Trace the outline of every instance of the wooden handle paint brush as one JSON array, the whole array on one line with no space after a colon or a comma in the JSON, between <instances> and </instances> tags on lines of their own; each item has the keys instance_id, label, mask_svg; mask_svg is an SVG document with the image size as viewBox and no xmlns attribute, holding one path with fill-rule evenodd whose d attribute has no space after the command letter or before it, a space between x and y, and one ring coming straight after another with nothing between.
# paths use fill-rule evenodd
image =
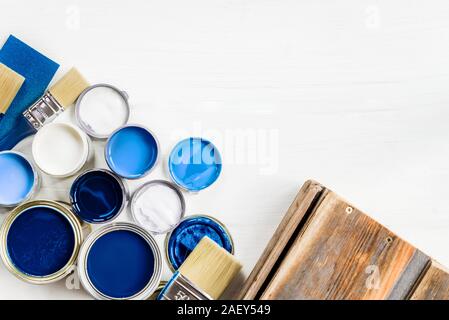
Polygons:
<instances>
[{"instance_id":1,"label":"wooden handle paint brush","mask_svg":"<svg viewBox=\"0 0 449 320\"><path fill-rule=\"evenodd\" d=\"M0 151L9 150L13 148L18 143L25 138L36 133L41 128L52 121L61 113L75 102L78 97L89 85L82 75L73 67L57 82L37 101L33 105L23 112L23 117L19 117L16 124L15 129L8 133L5 137L0 140Z\"/></svg>"},{"instance_id":2,"label":"wooden handle paint brush","mask_svg":"<svg viewBox=\"0 0 449 320\"><path fill-rule=\"evenodd\" d=\"M164 288L158 297L158 300L214 300L218 299L240 270L242 266L231 254L221 247L208 237L204 237L198 244Z\"/></svg>"},{"instance_id":3,"label":"wooden handle paint brush","mask_svg":"<svg viewBox=\"0 0 449 320\"><path fill-rule=\"evenodd\" d=\"M2 119L4 114L7 110L11 104L17 93L25 80L25 78L3 64L0 63L0 120Z\"/></svg>"}]
</instances>

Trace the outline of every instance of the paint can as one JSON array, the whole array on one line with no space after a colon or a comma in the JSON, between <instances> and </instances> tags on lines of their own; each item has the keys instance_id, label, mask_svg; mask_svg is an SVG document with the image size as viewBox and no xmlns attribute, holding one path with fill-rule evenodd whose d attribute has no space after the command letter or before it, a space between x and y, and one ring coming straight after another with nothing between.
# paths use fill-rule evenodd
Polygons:
<instances>
[{"instance_id":1,"label":"paint can","mask_svg":"<svg viewBox=\"0 0 449 320\"><path fill-rule=\"evenodd\" d=\"M161 281L159 285L152 295L146 300L157 300L157 298L164 288L168 282L169 281Z\"/></svg>"},{"instance_id":2,"label":"paint can","mask_svg":"<svg viewBox=\"0 0 449 320\"><path fill-rule=\"evenodd\" d=\"M0 154L0 207L14 207L31 199L36 193L40 185L40 178L32 162L28 160L26 156L21 153L13 151L2 151Z\"/></svg>"},{"instance_id":3,"label":"paint can","mask_svg":"<svg viewBox=\"0 0 449 320\"><path fill-rule=\"evenodd\" d=\"M144 184L135 191L130 202L130 208L133 219L139 225L153 234L161 234L169 232L179 224L185 213L185 201L181 191L171 182L163 180L153 180Z\"/></svg>"},{"instance_id":4,"label":"paint can","mask_svg":"<svg viewBox=\"0 0 449 320\"><path fill-rule=\"evenodd\" d=\"M234 243L230 233L223 223L213 217L206 215L195 215L183 218L178 226L169 233L165 239L165 253L168 264L170 268L173 272L178 269L203 237L207 236L230 253L234 255Z\"/></svg>"},{"instance_id":5,"label":"paint can","mask_svg":"<svg viewBox=\"0 0 449 320\"><path fill-rule=\"evenodd\" d=\"M217 181L222 171L222 159L219 151L214 144L204 138L190 137L177 143L170 153L168 161L168 171L170 176L174 183L184 190L192 192L198 192L207 188Z\"/></svg>"},{"instance_id":6,"label":"paint can","mask_svg":"<svg viewBox=\"0 0 449 320\"><path fill-rule=\"evenodd\" d=\"M128 94L112 85L106 84L96 84L85 89L78 98L75 107L75 114L76 120L81 129L93 138L102 139L106 139L117 129L127 124L130 114L130 108L128 100Z\"/></svg>"},{"instance_id":7,"label":"paint can","mask_svg":"<svg viewBox=\"0 0 449 320\"><path fill-rule=\"evenodd\" d=\"M7 269L15 276L24 281L35 284L45 284L60 280L73 271L73 267L76 261L83 236L81 223L66 205L58 202L46 200L38 200L25 203L13 210L6 218L0 229L0 256Z\"/></svg>"},{"instance_id":8,"label":"paint can","mask_svg":"<svg viewBox=\"0 0 449 320\"><path fill-rule=\"evenodd\" d=\"M119 177L111 171L104 169L92 169L86 171L76 178L71 187L70 192L70 200L73 212L83 221L94 224L109 222L117 218L126 206L128 199L128 189L126 183Z\"/></svg>"},{"instance_id":9,"label":"paint can","mask_svg":"<svg viewBox=\"0 0 449 320\"><path fill-rule=\"evenodd\" d=\"M68 177L73 175L80 171L91 159L93 155L90 138L82 131L78 127L65 123L52 123L45 126L38 131L34 138L32 146L32 152L35 163L43 172L51 176L58 177Z\"/></svg>"},{"instance_id":10,"label":"paint can","mask_svg":"<svg viewBox=\"0 0 449 320\"><path fill-rule=\"evenodd\" d=\"M137 179L146 176L155 166L159 157L159 142L153 133L145 127L138 125L127 125L118 129L108 138L105 149L105 159L110 169L119 176L126 179Z\"/></svg>"},{"instance_id":11,"label":"paint can","mask_svg":"<svg viewBox=\"0 0 449 320\"><path fill-rule=\"evenodd\" d=\"M158 287L160 282L162 267L161 253L154 238L144 229L132 223L119 222L106 225L90 234L86 239L81 247L77 265L78 275L83 286L95 299L114 300L124 300L133 299L137 300L148 299Z\"/></svg>"}]
</instances>

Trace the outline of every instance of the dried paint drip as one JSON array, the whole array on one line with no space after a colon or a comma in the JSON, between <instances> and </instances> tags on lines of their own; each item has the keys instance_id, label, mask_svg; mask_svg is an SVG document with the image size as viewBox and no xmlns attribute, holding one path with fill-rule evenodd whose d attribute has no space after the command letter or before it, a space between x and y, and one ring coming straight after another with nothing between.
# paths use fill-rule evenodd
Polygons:
<instances>
[{"instance_id":1,"label":"dried paint drip","mask_svg":"<svg viewBox=\"0 0 449 320\"><path fill-rule=\"evenodd\" d=\"M185 205L183 197L180 191L172 184L166 181L152 181L142 186L134 195L131 204L131 208L134 219L137 223L150 232L157 234L165 233L177 226L184 213Z\"/></svg>"}]
</instances>

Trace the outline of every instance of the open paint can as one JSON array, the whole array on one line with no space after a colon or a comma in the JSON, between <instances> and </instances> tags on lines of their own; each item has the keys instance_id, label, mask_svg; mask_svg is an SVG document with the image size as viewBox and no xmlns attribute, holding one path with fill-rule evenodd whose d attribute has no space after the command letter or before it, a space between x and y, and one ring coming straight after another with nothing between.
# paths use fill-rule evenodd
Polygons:
<instances>
[{"instance_id":1,"label":"open paint can","mask_svg":"<svg viewBox=\"0 0 449 320\"><path fill-rule=\"evenodd\" d=\"M206 215L195 215L184 218L175 229L168 234L165 240L165 251L168 264L171 270L174 271L178 270L178 269L204 236L207 236L230 253L234 255L234 243L228 230L221 222L216 219Z\"/></svg>"},{"instance_id":2,"label":"open paint can","mask_svg":"<svg viewBox=\"0 0 449 320\"><path fill-rule=\"evenodd\" d=\"M93 169L85 172L76 178L71 187L70 192L70 198L73 212L82 220L92 224L109 222L116 219L126 206L128 197L128 190L124 181L112 172L104 169Z\"/></svg>"},{"instance_id":3,"label":"open paint can","mask_svg":"<svg viewBox=\"0 0 449 320\"><path fill-rule=\"evenodd\" d=\"M168 163L168 170L171 178L178 186L187 191L196 192L203 190L213 184L219 178L222 168L222 159L219 151L210 141L200 138L191 137L181 141L175 145L169 156Z\"/></svg>"},{"instance_id":4,"label":"open paint can","mask_svg":"<svg viewBox=\"0 0 449 320\"><path fill-rule=\"evenodd\" d=\"M127 125L115 131L108 139L105 149L105 159L110 169L119 176L126 179L138 179L148 174L153 169L159 158L159 143L153 133L143 126L137 125Z\"/></svg>"},{"instance_id":5,"label":"open paint can","mask_svg":"<svg viewBox=\"0 0 449 320\"><path fill-rule=\"evenodd\" d=\"M74 175L83 168L90 159L93 154L90 139L85 133L75 126L64 123L52 123L45 126L38 131L34 138L32 146L32 152L35 163L43 172L51 176L58 177L66 177Z\"/></svg>"},{"instance_id":6,"label":"open paint can","mask_svg":"<svg viewBox=\"0 0 449 320\"><path fill-rule=\"evenodd\" d=\"M66 205L58 202L42 200L25 203L13 210L6 218L0 230L0 254L3 262L9 271L20 279L33 284L47 284L61 279L71 272L76 261L83 236L82 227L79 221Z\"/></svg>"},{"instance_id":7,"label":"open paint can","mask_svg":"<svg viewBox=\"0 0 449 320\"><path fill-rule=\"evenodd\" d=\"M29 200L36 192L39 187L39 176L33 165L23 154L12 151L4 151L0 153L0 207L12 207Z\"/></svg>"},{"instance_id":8,"label":"open paint can","mask_svg":"<svg viewBox=\"0 0 449 320\"><path fill-rule=\"evenodd\" d=\"M185 211L185 201L181 191L173 183L162 180L155 180L146 183L136 190L131 200L130 205L132 215L135 222L147 230L154 234L162 234L170 231L177 226L184 215Z\"/></svg>"},{"instance_id":9,"label":"open paint can","mask_svg":"<svg viewBox=\"0 0 449 320\"><path fill-rule=\"evenodd\" d=\"M161 254L154 238L145 229L130 223L119 222L106 225L92 233L85 240L80 250L77 271L83 286L95 299L111 299L115 300L134 299L142 300L150 297L158 287L160 282L162 266Z\"/></svg>"},{"instance_id":10,"label":"open paint can","mask_svg":"<svg viewBox=\"0 0 449 320\"><path fill-rule=\"evenodd\" d=\"M130 107L128 101L128 97L127 93L109 84L96 84L85 89L78 98L75 107L75 115L78 124L86 133L92 137L100 139L106 139L117 129L127 124L130 114Z\"/></svg>"}]
</instances>

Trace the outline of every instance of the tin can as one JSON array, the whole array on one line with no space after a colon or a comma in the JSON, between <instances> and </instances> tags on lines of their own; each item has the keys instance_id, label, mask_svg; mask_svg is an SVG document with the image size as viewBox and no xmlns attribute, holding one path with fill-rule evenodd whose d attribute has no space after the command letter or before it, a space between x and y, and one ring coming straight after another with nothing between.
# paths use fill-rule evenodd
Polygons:
<instances>
[{"instance_id":1,"label":"tin can","mask_svg":"<svg viewBox=\"0 0 449 320\"><path fill-rule=\"evenodd\" d=\"M157 298L164 288L168 282L169 281L161 281L159 285L152 295L146 300L157 300Z\"/></svg>"},{"instance_id":2,"label":"tin can","mask_svg":"<svg viewBox=\"0 0 449 320\"><path fill-rule=\"evenodd\" d=\"M149 298L159 286L162 269L162 261L161 254L156 242L149 232L133 223L118 222L106 225L90 234L86 239L81 247L77 265L78 274L82 285L94 298L104 300L143 300Z\"/></svg>"},{"instance_id":3,"label":"tin can","mask_svg":"<svg viewBox=\"0 0 449 320\"><path fill-rule=\"evenodd\" d=\"M0 192L2 193L0 197L0 207L14 207L22 203L29 201L36 193L39 189L40 185L40 177L33 163L22 153L14 151L2 151L0 154Z\"/></svg>"},{"instance_id":4,"label":"tin can","mask_svg":"<svg viewBox=\"0 0 449 320\"><path fill-rule=\"evenodd\" d=\"M114 131L109 137L106 143L104 155L106 163L111 170L119 176L126 179L139 179L149 174L154 169L158 162L160 154L160 145L158 140L154 133L144 126L133 124L128 124Z\"/></svg>"},{"instance_id":5,"label":"tin can","mask_svg":"<svg viewBox=\"0 0 449 320\"><path fill-rule=\"evenodd\" d=\"M86 171L76 178L72 184L70 191L70 199L73 212L83 221L93 224L98 224L112 221L117 218L126 206L128 201L129 195L127 184L119 177L111 171L104 169L91 169Z\"/></svg>"},{"instance_id":6,"label":"tin can","mask_svg":"<svg viewBox=\"0 0 449 320\"><path fill-rule=\"evenodd\" d=\"M130 202L130 210L134 221L139 225L154 234L161 234L166 233L174 229L179 223L184 216L185 212L185 200L183 195L176 185L168 181L162 180L154 180L146 183L139 187L134 193Z\"/></svg>"},{"instance_id":7,"label":"tin can","mask_svg":"<svg viewBox=\"0 0 449 320\"><path fill-rule=\"evenodd\" d=\"M71 272L76 261L83 238L83 231L81 223L66 205L58 202L46 200L37 200L22 204L11 212L6 218L0 229L0 256L7 269L15 276L24 281L35 284L45 284L57 281L63 278Z\"/></svg>"},{"instance_id":8,"label":"tin can","mask_svg":"<svg viewBox=\"0 0 449 320\"><path fill-rule=\"evenodd\" d=\"M101 83L86 88L80 95L77 100L75 107L75 112L76 120L81 129L90 136L97 139L107 139L113 131L122 126L126 125L130 116L130 106L128 100L128 94L112 85ZM96 105L93 109L92 103ZM95 93L99 95L95 98Z\"/></svg>"},{"instance_id":9,"label":"tin can","mask_svg":"<svg viewBox=\"0 0 449 320\"><path fill-rule=\"evenodd\" d=\"M201 239L205 236L209 236L214 241L230 253L234 255L235 246L231 234L224 224L215 218L207 215L192 215L181 220L177 227L167 234L165 241L165 256L170 269L174 272L180 267L183 262Z\"/></svg>"}]
</instances>

